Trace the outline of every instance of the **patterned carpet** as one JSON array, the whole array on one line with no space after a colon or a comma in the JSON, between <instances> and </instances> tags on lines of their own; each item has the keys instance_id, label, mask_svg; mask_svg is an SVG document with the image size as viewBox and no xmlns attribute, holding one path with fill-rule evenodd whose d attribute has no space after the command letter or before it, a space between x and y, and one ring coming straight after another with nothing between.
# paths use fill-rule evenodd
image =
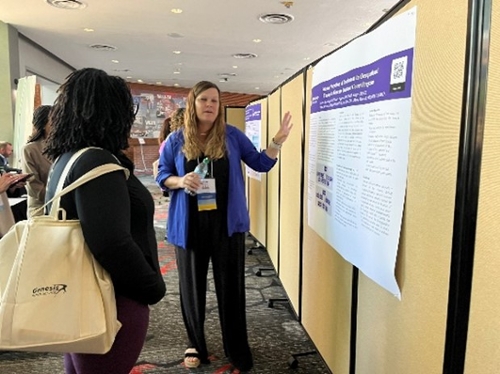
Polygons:
<instances>
[{"instance_id":1,"label":"patterned carpet","mask_svg":"<svg viewBox=\"0 0 500 374\"><path fill-rule=\"evenodd\" d=\"M185 373L190 372L198 374L204 373L217 374L234 373L223 352L215 292L210 272L207 302L206 338L211 355L211 365L202 365L196 369L188 369L183 366L183 357L186 341L186 337L180 310L174 249L164 241L168 202L155 185L152 176L143 175L139 177L152 193L156 203L155 224L159 248L159 259L167 286L167 294L161 302L151 308L151 317L148 336L139 360L130 374ZM261 248L252 248L254 242L249 237L247 244L249 251L246 264L247 314L250 344L254 357L255 366L250 373L330 373L320 356L316 354L297 356L296 361L291 355L314 351L314 347L301 326L297 321L286 302L275 302L272 308L267 305L270 298L287 298L284 290L273 272L262 272L262 276L255 276L259 269L272 267L266 251ZM11 352L0 352L0 374L63 374L62 357L57 354L50 354Z\"/></svg>"}]
</instances>

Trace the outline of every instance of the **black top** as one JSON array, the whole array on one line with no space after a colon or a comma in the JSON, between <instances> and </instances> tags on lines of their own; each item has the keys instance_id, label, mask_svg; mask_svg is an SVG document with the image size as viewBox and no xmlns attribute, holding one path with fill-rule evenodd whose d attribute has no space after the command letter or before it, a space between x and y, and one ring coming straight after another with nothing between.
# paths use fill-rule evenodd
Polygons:
<instances>
[{"instance_id":1,"label":"black top","mask_svg":"<svg viewBox=\"0 0 500 374\"><path fill-rule=\"evenodd\" d=\"M204 237L199 233L214 230L220 230L219 235L227 236L227 218L228 200L229 178L229 160L225 157L221 159L210 161L208 165L208 173L206 178L215 178L216 196L217 210L198 211L198 203L197 196L189 196L189 224L187 248L197 248L206 245ZM205 156L201 155L197 160L190 160L184 159L186 173L192 172Z\"/></svg>"},{"instance_id":2,"label":"black top","mask_svg":"<svg viewBox=\"0 0 500 374\"><path fill-rule=\"evenodd\" d=\"M110 152L99 149L92 149L87 151L75 162L66 179L64 186L68 185L90 170L100 165L108 163L122 164L130 170L130 177L126 181L124 171L115 171L96 178L62 197L60 206L65 209L68 219L79 219L85 240L90 250L96 259L111 276L115 289L115 293L145 304L154 304L161 300L165 293L166 289L159 267L156 237L153 223L154 203L150 193L133 174L133 164L125 155L118 155L119 162ZM72 153L65 153L56 161L50 174L47 188L46 201L53 197L60 176Z\"/></svg>"}]
</instances>

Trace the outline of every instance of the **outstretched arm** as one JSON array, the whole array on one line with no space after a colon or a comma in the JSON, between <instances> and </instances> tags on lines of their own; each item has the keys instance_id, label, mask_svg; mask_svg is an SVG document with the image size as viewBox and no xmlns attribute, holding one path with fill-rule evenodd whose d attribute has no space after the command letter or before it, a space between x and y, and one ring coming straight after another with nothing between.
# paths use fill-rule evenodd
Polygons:
<instances>
[{"instance_id":1,"label":"outstretched arm","mask_svg":"<svg viewBox=\"0 0 500 374\"><path fill-rule=\"evenodd\" d=\"M293 126L291 122L292 115L287 111L283 117L280 128L276 134L272 139L270 143L265 152L271 159L276 159L283 144L286 141Z\"/></svg>"}]
</instances>

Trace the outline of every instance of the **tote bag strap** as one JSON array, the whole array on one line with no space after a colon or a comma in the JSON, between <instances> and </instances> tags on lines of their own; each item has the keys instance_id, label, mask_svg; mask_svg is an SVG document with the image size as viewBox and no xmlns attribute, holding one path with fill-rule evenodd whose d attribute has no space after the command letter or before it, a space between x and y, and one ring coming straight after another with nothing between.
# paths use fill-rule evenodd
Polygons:
<instances>
[{"instance_id":1,"label":"tote bag strap","mask_svg":"<svg viewBox=\"0 0 500 374\"><path fill-rule=\"evenodd\" d=\"M125 177L128 179L130 173L128 169L122 166L113 163L103 164L89 171L73 182L64 188L62 188L67 175L75 161L85 152L91 149L101 149L96 147L87 147L76 152L70 159L66 165L59 179L55 195L41 207L37 209L37 212L44 209L48 205L52 203L51 209L49 214L57 219L59 211L61 197L88 182L98 177L108 173L121 170L125 172Z\"/></svg>"}]
</instances>

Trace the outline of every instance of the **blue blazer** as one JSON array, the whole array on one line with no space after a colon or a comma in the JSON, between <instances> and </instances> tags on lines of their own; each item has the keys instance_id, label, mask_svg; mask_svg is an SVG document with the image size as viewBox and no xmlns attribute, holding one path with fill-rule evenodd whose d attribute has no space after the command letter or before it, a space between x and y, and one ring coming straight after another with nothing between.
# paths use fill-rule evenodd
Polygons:
<instances>
[{"instance_id":1,"label":"blue blazer","mask_svg":"<svg viewBox=\"0 0 500 374\"><path fill-rule=\"evenodd\" d=\"M245 185L241 161L257 172L268 172L275 165L277 160L270 158L264 151L258 152L250 140L242 131L231 125L226 124L226 144L229 163L228 210L227 214L228 220L228 237L236 233L243 233L249 231L249 217L245 193ZM181 189L172 189L170 193L170 202L167 226L169 242L179 247L186 248L188 232L188 195ZM156 181L160 187L164 188L164 181L171 176L185 176L185 159L182 150L184 139L182 130L178 130L169 136L159 159L158 175Z\"/></svg>"}]
</instances>

